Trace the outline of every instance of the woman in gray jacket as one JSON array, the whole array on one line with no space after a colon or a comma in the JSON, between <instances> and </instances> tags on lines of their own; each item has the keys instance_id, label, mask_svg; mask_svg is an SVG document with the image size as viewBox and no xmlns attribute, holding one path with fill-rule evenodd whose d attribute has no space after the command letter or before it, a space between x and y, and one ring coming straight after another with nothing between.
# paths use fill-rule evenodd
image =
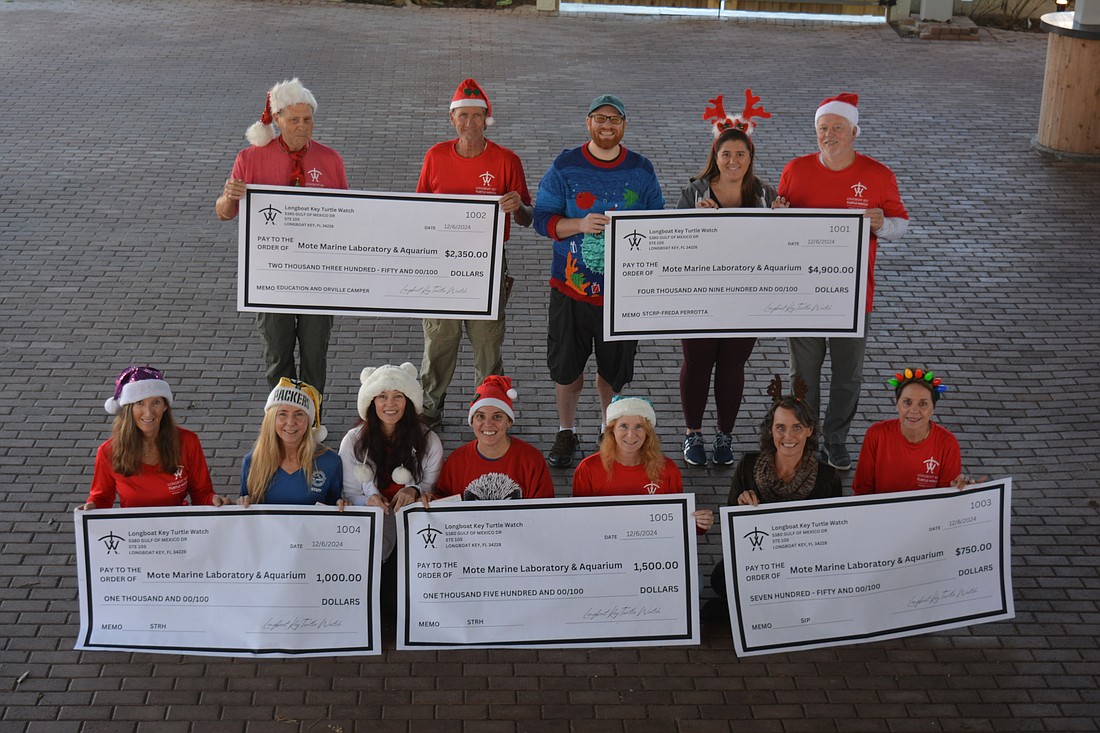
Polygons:
<instances>
[{"instance_id":1,"label":"woman in gray jacket","mask_svg":"<svg viewBox=\"0 0 1100 733\"><path fill-rule=\"evenodd\" d=\"M745 378L745 365L755 345L755 338L702 338L682 340L683 358L680 374L680 392L686 431L683 448L685 462L691 465L706 465L708 460L702 429L702 421L710 391L711 372L714 372L714 391L718 426L713 448L713 460L716 465L731 465L735 462L731 434L741 405ZM756 177L754 170L754 145L748 133L735 124L720 131L709 153L706 166L682 192L677 208L767 208L784 205L781 200L777 203L776 190Z\"/></svg>"}]
</instances>

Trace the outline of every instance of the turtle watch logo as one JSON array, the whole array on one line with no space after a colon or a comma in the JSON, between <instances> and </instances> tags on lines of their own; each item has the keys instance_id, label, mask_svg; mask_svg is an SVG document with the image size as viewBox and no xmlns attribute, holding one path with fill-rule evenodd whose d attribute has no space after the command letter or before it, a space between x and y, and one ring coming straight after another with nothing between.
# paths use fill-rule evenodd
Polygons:
<instances>
[{"instance_id":1,"label":"turtle watch logo","mask_svg":"<svg viewBox=\"0 0 1100 733\"><path fill-rule=\"evenodd\" d=\"M429 525L416 533L420 535L424 542L424 548L435 548L435 539L443 533L439 530L434 528Z\"/></svg>"},{"instance_id":2,"label":"turtle watch logo","mask_svg":"<svg viewBox=\"0 0 1100 733\"><path fill-rule=\"evenodd\" d=\"M259 211L263 215L264 219L267 224L274 224L277 218L282 212L269 204L269 206Z\"/></svg>"},{"instance_id":3,"label":"turtle watch logo","mask_svg":"<svg viewBox=\"0 0 1100 733\"><path fill-rule=\"evenodd\" d=\"M752 547L752 551L761 550L763 549L762 545L765 537L769 534L754 527L753 531L746 534L744 538L749 539L750 543Z\"/></svg>"},{"instance_id":4,"label":"turtle watch logo","mask_svg":"<svg viewBox=\"0 0 1100 733\"><path fill-rule=\"evenodd\" d=\"M639 250L643 240L647 237L635 230L629 234L625 235L625 239L629 245L629 250L634 251Z\"/></svg>"},{"instance_id":5,"label":"turtle watch logo","mask_svg":"<svg viewBox=\"0 0 1100 733\"><path fill-rule=\"evenodd\" d=\"M125 538L115 535L112 530L108 535L101 537L98 541L103 542L108 554L118 554L120 543L128 541Z\"/></svg>"}]
</instances>

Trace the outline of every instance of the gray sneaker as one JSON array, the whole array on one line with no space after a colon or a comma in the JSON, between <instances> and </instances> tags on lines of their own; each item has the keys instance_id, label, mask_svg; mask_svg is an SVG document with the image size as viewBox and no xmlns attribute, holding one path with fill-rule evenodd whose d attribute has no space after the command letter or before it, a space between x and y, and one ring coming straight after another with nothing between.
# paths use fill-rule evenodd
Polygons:
<instances>
[{"instance_id":1,"label":"gray sneaker","mask_svg":"<svg viewBox=\"0 0 1100 733\"><path fill-rule=\"evenodd\" d=\"M838 470L845 471L851 468L852 462L849 454L844 444L836 443L827 443L822 450L825 460L829 465Z\"/></svg>"},{"instance_id":2,"label":"gray sneaker","mask_svg":"<svg viewBox=\"0 0 1100 733\"><path fill-rule=\"evenodd\" d=\"M708 458L706 453L704 440L702 434L698 432L693 432L686 435L684 440L683 447L684 461L690 465L697 466L704 466L708 463Z\"/></svg>"},{"instance_id":3,"label":"gray sneaker","mask_svg":"<svg viewBox=\"0 0 1100 733\"><path fill-rule=\"evenodd\" d=\"M553 445L547 456L547 462L550 466L558 468L567 468L572 465L575 453L579 447L579 439L575 432L570 430L560 430L557 434Z\"/></svg>"}]
</instances>

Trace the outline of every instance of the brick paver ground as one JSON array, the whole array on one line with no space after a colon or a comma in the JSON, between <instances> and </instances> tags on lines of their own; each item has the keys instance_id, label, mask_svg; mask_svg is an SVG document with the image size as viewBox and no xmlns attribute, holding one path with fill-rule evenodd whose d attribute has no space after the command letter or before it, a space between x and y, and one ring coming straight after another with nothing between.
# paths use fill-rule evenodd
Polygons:
<instances>
[{"instance_id":1,"label":"brick paver ground","mask_svg":"<svg viewBox=\"0 0 1100 733\"><path fill-rule=\"evenodd\" d=\"M1100 166L1040 160L1028 147L1037 125L1046 40L1040 35L984 31L980 43L904 41L885 28L811 24L538 15L528 8L505 12L380 7L326 2L8 0L0 4L0 87L4 115L0 227L5 263L0 279L0 473L4 498L0 593L0 732L289 731L647 732L776 731L1085 731L1100 727L1097 502L1100 291ZM397 653L371 658L264 661L71 651L78 622L70 508L87 493L95 447L109 432L101 406L110 380L127 363L147 362L167 368L183 424L201 434L218 488L229 492L259 420L264 392L258 343L249 317L235 311L236 226L215 221L211 206L271 82L299 74L320 100L317 137L344 153L353 188L411 190L424 149L449 134L444 110L457 81L470 74L487 86L498 122L489 135L522 155L532 190L557 151L582 142L585 105L597 92L618 91L632 111L627 143L652 157L670 200L702 164L710 133L699 119L707 97L753 87L773 114L757 131L758 168L773 183L787 158L813 150L812 109L821 98L844 88L860 92L864 125L859 147L894 168L913 219L909 234L880 250L875 318L857 434L893 410L881 378L899 363L937 366L954 388L937 415L960 438L969 472L1013 476L1016 620L901 640L739 661L727 631L708 627L698 648ZM548 246L522 228L513 236L511 263L519 282L509 314L508 367L518 380L519 435L545 448L556 430L552 392L543 366ZM352 424L357 375L362 366L419 359L419 325L412 321L339 319L333 341L326 422L334 436ZM655 399L667 450L678 446L677 345L643 343L633 389ZM736 443L750 450L770 374L785 370L785 346L770 339L757 346ZM704 507L725 501L729 470L690 469L685 479ZM714 533L700 540L701 566L708 573L720 550ZM467 439L455 409L443 434L448 450ZM586 396L583 429L594 434L596 399ZM558 492L567 492L569 475L555 472ZM464 355L458 384L472 378Z\"/></svg>"}]
</instances>

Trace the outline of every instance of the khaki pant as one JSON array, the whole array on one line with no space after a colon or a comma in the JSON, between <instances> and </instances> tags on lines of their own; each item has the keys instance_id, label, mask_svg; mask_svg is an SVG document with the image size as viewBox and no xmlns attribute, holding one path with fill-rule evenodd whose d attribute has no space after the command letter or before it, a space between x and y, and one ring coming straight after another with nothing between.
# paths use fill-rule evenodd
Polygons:
<instances>
[{"instance_id":1,"label":"khaki pant","mask_svg":"<svg viewBox=\"0 0 1100 733\"><path fill-rule=\"evenodd\" d=\"M424 415L433 419L441 418L447 391L455 372L463 327L473 350L474 364L474 387L480 384L486 376L493 374L503 374L502 346L506 329L505 300L502 288L499 320L487 320L424 319L422 323L424 338L424 348L419 378L424 391ZM467 394L474 393L472 387Z\"/></svg>"}]
</instances>

